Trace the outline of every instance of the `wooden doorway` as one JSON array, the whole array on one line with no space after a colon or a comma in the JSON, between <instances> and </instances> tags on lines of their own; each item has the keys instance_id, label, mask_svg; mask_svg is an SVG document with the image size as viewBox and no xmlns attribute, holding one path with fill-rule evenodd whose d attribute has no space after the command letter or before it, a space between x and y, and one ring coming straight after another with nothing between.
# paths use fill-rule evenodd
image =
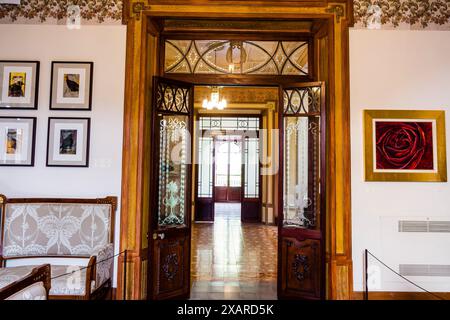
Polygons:
<instances>
[{"instance_id":1,"label":"wooden doorway","mask_svg":"<svg viewBox=\"0 0 450 320\"><path fill-rule=\"evenodd\" d=\"M352 1L311 1L259 1L257 6L246 1L213 1L206 0L194 1L183 1L182 7L160 1L138 1L125 1L124 6L124 21L128 26L127 49L127 68L124 141L123 184L121 207L121 250L128 249L129 253L126 263L127 275L128 299L138 299L147 297L147 263L152 257L147 250L149 245L147 217L151 209L147 197L150 180L148 173L151 153L148 133L152 130L149 121L149 93L152 75L163 75L164 71L157 62L163 59L157 49L163 35L172 32L185 35L199 32L226 35L231 33L255 37L285 32L291 36L310 35L312 46L311 56L317 57L311 67L311 80L327 81L327 121L329 141L326 160L327 202L327 246L327 287L330 299L350 299L352 292L352 276L350 200L349 103L348 52L348 29L352 24ZM219 76L212 80L219 84L249 84L238 76ZM117 296L121 296L123 291L123 269L121 260L119 267ZM255 77L254 83L262 84L268 82L262 77ZM204 26L186 19L196 20L209 19ZM207 83L205 77L195 77L201 83Z\"/></svg>"},{"instance_id":2,"label":"wooden doorway","mask_svg":"<svg viewBox=\"0 0 450 320\"><path fill-rule=\"evenodd\" d=\"M262 182L260 156L261 145L268 142L260 139L260 131L262 127L262 117L257 115L250 115L242 114L238 116L237 115L203 115L198 118L199 130L195 131L199 136L193 138L196 140L197 162L194 173L196 179L195 188L195 222L213 222L215 218L215 203L238 203L241 207L241 222L261 222L262 196ZM244 90L252 90L251 88L240 87Z\"/></svg>"},{"instance_id":3,"label":"wooden doorway","mask_svg":"<svg viewBox=\"0 0 450 320\"><path fill-rule=\"evenodd\" d=\"M241 34L227 34L226 40L218 40L220 35L199 33L183 35L168 32L161 36L159 50L161 60L160 69L164 77L172 80L174 84L192 85L201 81L203 85L214 85L218 82L243 82L253 86L258 82L278 87L278 115L280 131L272 136L278 136L278 171L274 172L278 179L278 298L283 299L325 299L325 236L326 220L321 221L322 211L326 209L325 192L326 188L325 171L318 169L324 161L327 147L325 105L325 82L312 82L314 75L310 68L316 61L310 53L312 49L312 36L279 35L270 37L254 35L248 40ZM211 181L203 179L203 173L212 167L212 214L197 212L195 216L213 216L216 203L242 202L242 221L248 212L259 208L257 201L244 201L250 186L249 181L245 181L249 167L244 161L244 154L250 159L248 149L252 142L245 134L238 134L241 118L226 117L210 118L209 123L220 123L208 138L214 160L198 164L197 191L197 201L205 185L211 187ZM190 246L185 245L186 237L181 243L178 237L169 242L158 239L157 244L173 247L171 251L158 250L163 254L149 264L149 278L155 278L155 271L167 269L167 259L172 259L169 268L174 268L178 260L190 256ZM172 111L178 111L178 104L193 100L191 95L188 99L176 85L160 91L160 86L154 86L152 96ZM181 281L189 276L189 268L180 270L180 278L165 279L176 288L183 287ZM153 133L154 150L164 150L164 154L173 154L175 150L166 149L169 143L159 141ZM162 194L152 204L165 204L174 197L170 194ZM161 174L152 176L153 191L161 188ZM174 225L167 228L192 230L188 223ZM151 163L161 163L161 156L154 152ZM192 180L192 171L185 171L185 181ZM211 101L219 99L217 90L211 92ZM148 283L152 293L158 288L157 283ZM172 165L165 164L164 171L171 171ZM251 184L255 188L261 179L257 178ZM226 135L221 132L228 129L236 131ZM201 151L208 154L208 150L202 145ZM202 126L204 121L200 121L200 131L205 130ZM155 128L159 131L159 123L154 123ZM173 189L178 191L178 185L172 185ZM236 127L226 125L236 122ZM204 155L199 155L199 159L203 160ZM257 147L252 154L259 152ZM173 262L172 256L178 257ZM168 274L158 271L163 276ZM186 196L182 200L186 203Z\"/></svg>"}]
</instances>

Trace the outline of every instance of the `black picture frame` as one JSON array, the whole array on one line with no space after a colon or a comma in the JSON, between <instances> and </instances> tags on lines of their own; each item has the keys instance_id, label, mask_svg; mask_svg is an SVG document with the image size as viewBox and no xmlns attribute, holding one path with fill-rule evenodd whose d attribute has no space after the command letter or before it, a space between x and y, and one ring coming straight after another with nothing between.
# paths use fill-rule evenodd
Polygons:
<instances>
[{"instance_id":1,"label":"black picture frame","mask_svg":"<svg viewBox=\"0 0 450 320\"><path fill-rule=\"evenodd\" d=\"M24 164L12 163L2 163L2 161L0 161L0 166L3 167L34 167L35 163L36 138L37 122L37 117L24 117L4 116L0 116L0 120L2 119L23 120L31 120L32 122L31 137L31 142L30 159L29 163Z\"/></svg>"},{"instance_id":2,"label":"black picture frame","mask_svg":"<svg viewBox=\"0 0 450 320\"><path fill-rule=\"evenodd\" d=\"M40 61L34 60L0 60L0 110L37 110L39 103L39 94L40 72ZM20 103L8 103L2 101L3 84L4 76L2 66L8 64L23 64L34 65L35 71L34 76L33 74L34 87L31 91L32 97L31 96L32 102L30 107L20 107L19 105ZM8 106L7 104L12 104Z\"/></svg>"},{"instance_id":3,"label":"black picture frame","mask_svg":"<svg viewBox=\"0 0 450 320\"><path fill-rule=\"evenodd\" d=\"M49 103L49 109L53 111L92 111L93 87L94 62L88 61L52 61L51 68L50 98ZM89 74L86 78L89 82L87 89L88 96L85 104L88 106L84 107L78 107L74 104L67 103L67 106L57 106L57 103L55 101L56 97L54 96L57 91L58 80L59 80L55 72L58 65L79 66L89 66Z\"/></svg>"},{"instance_id":4,"label":"black picture frame","mask_svg":"<svg viewBox=\"0 0 450 320\"><path fill-rule=\"evenodd\" d=\"M91 118L87 117L49 117L48 120L47 138L46 159L46 167L64 167L69 168L67 167L80 168L88 168L90 160L90 144L91 122ZM52 132L52 121L56 121L61 119L61 122L67 121L72 123L78 121L86 121L86 132L85 137L86 135L85 145L83 146L85 155L85 159L82 164L77 163L73 164L62 163L58 164L55 160L50 158L50 152L53 150L51 142Z\"/></svg>"}]
</instances>

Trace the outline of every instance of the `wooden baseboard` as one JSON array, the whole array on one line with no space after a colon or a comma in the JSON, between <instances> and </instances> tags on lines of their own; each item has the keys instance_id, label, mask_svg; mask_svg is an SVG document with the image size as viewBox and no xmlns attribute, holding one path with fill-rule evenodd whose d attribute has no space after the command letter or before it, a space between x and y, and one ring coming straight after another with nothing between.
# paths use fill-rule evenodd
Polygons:
<instances>
[{"instance_id":1,"label":"wooden baseboard","mask_svg":"<svg viewBox=\"0 0 450 320\"><path fill-rule=\"evenodd\" d=\"M376 291L378 292L369 292L369 300L441 300L437 297L441 297L444 300L450 300L450 292L433 292L434 296L428 293L424 292L382 292ZM353 292L353 300L364 300L364 292Z\"/></svg>"}]
</instances>

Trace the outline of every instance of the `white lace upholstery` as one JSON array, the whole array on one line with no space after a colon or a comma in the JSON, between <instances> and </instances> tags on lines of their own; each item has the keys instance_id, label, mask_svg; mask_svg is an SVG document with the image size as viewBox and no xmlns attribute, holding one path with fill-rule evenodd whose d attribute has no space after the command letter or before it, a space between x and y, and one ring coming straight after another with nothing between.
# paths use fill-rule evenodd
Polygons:
<instances>
[{"instance_id":1,"label":"white lace upholstery","mask_svg":"<svg viewBox=\"0 0 450 320\"><path fill-rule=\"evenodd\" d=\"M46 294L46 290L43 283L42 282L38 282L33 284L26 288L14 294L6 299L7 300L46 300L47 296Z\"/></svg>"},{"instance_id":2,"label":"white lace upholstery","mask_svg":"<svg viewBox=\"0 0 450 320\"><path fill-rule=\"evenodd\" d=\"M105 204L83 204L22 203L18 204L6 204L3 244L3 257L8 258L28 256L57 256L72 255L89 257L109 243L111 228L111 205Z\"/></svg>"},{"instance_id":3,"label":"white lace upholstery","mask_svg":"<svg viewBox=\"0 0 450 320\"><path fill-rule=\"evenodd\" d=\"M85 295L85 291L86 277L87 269L82 269L85 267L77 266L61 266L51 265L51 288L49 294L52 295L76 295L81 296ZM91 287L91 292L93 289Z\"/></svg>"},{"instance_id":4,"label":"white lace upholstery","mask_svg":"<svg viewBox=\"0 0 450 320\"><path fill-rule=\"evenodd\" d=\"M95 256L98 265L94 266L96 273L91 275L91 293L112 277L114 260L114 245L110 243L111 235L112 217L114 205L105 203L6 203L4 207L3 246L2 257L6 260L13 258L46 257L65 257L72 256L90 258ZM64 296L68 295L81 296L87 297L86 279L88 270L80 267L55 265L51 264L51 283L50 296ZM24 268L30 273L35 266L19 267Z\"/></svg>"},{"instance_id":5,"label":"white lace upholstery","mask_svg":"<svg viewBox=\"0 0 450 320\"><path fill-rule=\"evenodd\" d=\"M17 267L0 268L0 289L2 289L11 284L15 282L20 280L29 275L36 266L20 266L18 267Z\"/></svg>"},{"instance_id":6,"label":"white lace upholstery","mask_svg":"<svg viewBox=\"0 0 450 320\"><path fill-rule=\"evenodd\" d=\"M96 288L100 287L103 283L104 284L107 280L112 278L113 272L114 258L113 260L114 252L114 244L109 244L100 249L96 254L97 263L96 266Z\"/></svg>"}]
</instances>

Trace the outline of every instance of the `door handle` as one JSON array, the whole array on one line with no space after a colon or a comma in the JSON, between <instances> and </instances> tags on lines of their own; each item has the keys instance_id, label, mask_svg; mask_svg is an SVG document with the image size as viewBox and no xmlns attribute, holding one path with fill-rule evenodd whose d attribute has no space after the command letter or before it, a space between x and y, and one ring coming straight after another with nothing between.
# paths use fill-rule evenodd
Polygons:
<instances>
[{"instance_id":1,"label":"door handle","mask_svg":"<svg viewBox=\"0 0 450 320\"><path fill-rule=\"evenodd\" d=\"M163 240L165 238L165 234L163 233L161 233L157 234L159 233L154 233L153 235L153 239L156 240L159 238L159 239Z\"/></svg>"}]
</instances>

